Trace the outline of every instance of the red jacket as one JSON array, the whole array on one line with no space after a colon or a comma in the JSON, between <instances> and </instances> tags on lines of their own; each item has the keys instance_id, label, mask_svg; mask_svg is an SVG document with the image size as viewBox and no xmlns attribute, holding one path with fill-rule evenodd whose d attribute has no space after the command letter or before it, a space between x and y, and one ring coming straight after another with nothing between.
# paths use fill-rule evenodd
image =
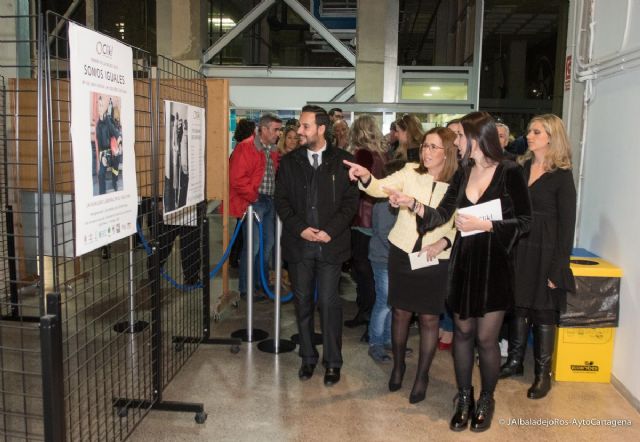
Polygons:
<instances>
[{"instance_id":1,"label":"red jacket","mask_svg":"<svg viewBox=\"0 0 640 442\"><path fill-rule=\"evenodd\" d=\"M254 140L254 135L237 144L230 158L229 175L229 212L233 217L240 218L244 214L249 204L258 200L258 190L263 178L266 167L266 159L264 153L257 150ZM272 149L270 154L276 171L278 167L279 157L277 149Z\"/></svg>"}]
</instances>

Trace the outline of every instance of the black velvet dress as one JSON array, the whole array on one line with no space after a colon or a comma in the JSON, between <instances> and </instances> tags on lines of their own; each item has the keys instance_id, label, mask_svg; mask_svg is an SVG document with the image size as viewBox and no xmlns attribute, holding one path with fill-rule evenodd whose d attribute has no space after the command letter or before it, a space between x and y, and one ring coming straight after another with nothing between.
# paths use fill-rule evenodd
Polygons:
<instances>
[{"instance_id":1,"label":"black velvet dress","mask_svg":"<svg viewBox=\"0 0 640 442\"><path fill-rule=\"evenodd\" d=\"M572 248L576 215L576 192L572 174L570 170L557 169L540 176L529 188L533 211L533 221L529 232L519 241L516 256L516 280L515 303L516 307L530 309L564 311L566 307L566 291L575 292L575 284L569 261ZM530 179L531 161L524 163L524 175L527 183ZM553 289L548 288L547 280L551 280L557 288Z\"/></svg>"},{"instance_id":2,"label":"black velvet dress","mask_svg":"<svg viewBox=\"0 0 640 442\"><path fill-rule=\"evenodd\" d=\"M484 232L462 238L459 231L453 245L449 266L448 295L448 306L463 319L474 317L482 317L485 313L510 309L513 305L515 259L512 252L520 236L528 231L531 223L531 206L528 189L520 167L510 160L503 160L497 166L490 184L476 203L483 203L497 198L501 199L503 221L493 221L493 232ZM419 232L425 232L431 230L447 221L456 209L473 205L466 196L466 189L470 172L470 166L458 169L446 194L436 209L425 207L425 217L419 220Z\"/></svg>"}]
</instances>

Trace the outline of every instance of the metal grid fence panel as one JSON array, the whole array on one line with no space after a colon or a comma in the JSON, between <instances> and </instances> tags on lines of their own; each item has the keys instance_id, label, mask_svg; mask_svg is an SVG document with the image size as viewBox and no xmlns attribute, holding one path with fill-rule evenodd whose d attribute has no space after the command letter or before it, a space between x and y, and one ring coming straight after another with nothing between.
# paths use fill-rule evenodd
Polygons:
<instances>
[{"instance_id":1,"label":"metal grid fence panel","mask_svg":"<svg viewBox=\"0 0 640 442\"><path fill-rule=\"evenodd\" d=\"M207 267L208 263L204 253L205 247L205 221L206 203L202 202L197 206L173 213L158 222L157 249L165 277L161 281L161 296L163 335L159 366L161 385L166 386L196 349L203 336L203 312L205 307L203 303L204 290L209 290ZM171 174L167 167L173 168L176 158L170 154L166 156L174 141L171 134L174 124L182 127L184 138L187 133L187 115L182 116L172 110L170 116L165 116L165 100L173 101L202 108L206 108L206 81L200 73L165 57L158 56L156 79L157 83L158 162L160 173L159 181L165 202L171 198ZM206 128L202 122L202 138ZM170 139L167 147L167 132Z\"/></svg>"},{"instance_id":2,"label":"metal grid fence panel","mask_svg":"<svg viewBox=\"0 0 640 442\"><path fill-rule=\"evenodd\" d=\"M37 38L41 22L38 16L16 5L16 14L0 16L2 55L0 59L0 231L0 368L0 437L4 440L44 440L41 360L38 321L42 313L41 295L43 283L40 279L41 269L38 251L42 242L37 227L40 214L38 170L38 146L42 133L38 130L41 83L39 74L41 68L37 47Z\"/></svg>"},{"instance_id":3,"label":"metal grid fence panel","mask_svg":"<svg viewBox=\"0 0 640 442\"><path fill-rule=\"evenodd\" d=\"M61 308L64 386L65 424L68 440L123 440L142 419L153 402L151 342L153 328L141 326L139 331L134 325L151 323L151 279L148 272L146 252L138 247L134 235L74 259L74 188L70 121L71 109L69 73L68 21L54 13L47 13L46 20L49 49L48 59L49 77L48 85L49 143L47 167L50 180L51 266L51 290L61 293ZM141 153L137 166L137 174L144 177L152 173L153 166L149 160L153 144L152 121L150 59L146 52L133 48L135 92L135 150ZM127 403L126 413L119 415L113 402L122 398L136 398L135 403ZM139 179L138 191L141 196L149 192L150 182ZM107 193L119 191L117 185L107 184ZM94 145L74 147L96 150ZM97 166L92 171L94 176L98 173Z\"/></svg>"},{"instance_id":4,"label":"metal grid fence panel","mask_svg":"<svg viewBox=\"0 0 640 442\"><path fill-rule=\"evenodd\" d=\"M165 133L179 123L186 134L188 116L165 118L164 103L168 100L204 108L206 104L206 84L202 75L169 59L159 57L156 80L152 80L149 54L133 47L136 173L139 197L138 222L143 239L133 235L80 257L74 257L74 176L73 149L89 148L94 153L96 146L71 146L71 114L68 19L48 12L42 20L40 15L0 16L0 28L16 29L15 41L1 40L14 46L16 59L0 59L0 255L0 434L6 440L42 440L52 434L53 422L67 440L124 440L152 407L182 411L196 411L198 422L206 418L201 404L162 403L162 391L208 334L208 244L205 202L163 218L165 159L171 167L171 158L165 158ZM38 322L56 314L62 331L58 341L39 329ZM42 410L57 410L64 409L57 421ZM60 369L50 357L61 353ZM120 190L115 180L108 192ZM97 175L97 163L91 174ZM60 382L52 371L60 373Z\"/></svg>"}]
</instances>

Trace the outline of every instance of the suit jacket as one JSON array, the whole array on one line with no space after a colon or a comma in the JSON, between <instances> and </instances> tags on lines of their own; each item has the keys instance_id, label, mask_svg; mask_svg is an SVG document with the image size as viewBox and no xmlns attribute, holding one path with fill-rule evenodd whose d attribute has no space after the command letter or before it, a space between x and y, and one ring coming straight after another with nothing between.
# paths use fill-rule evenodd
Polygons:
<instances>
[{"instance_id":1,"label":"suit jacket","mask_svg":"<svg viewBox=\"0 0 640 442\"><path fill-rule=\"evenodd\" d=\"M303 258L303 254L307 242L300 235L307 227L314 227L324 231L332 238L329 243L321 244L321 255L323 260L333 263L342 263L350 258L350 226L358 207L359 191L355 183L350 181L347 167L343 164L343 160L355 161L353 156L345 151L328 145L322 156L322 162L316 171L318 183L317 204L318 226L310 226L307 221L307 203L310 198L311 181L314 171L308 159L306 148L299 148L282 157L276 180L276 188L274 198L276 210L283 224L282 241L283 259L290 262L300 262Z\"/></svg>"}]
</instances>

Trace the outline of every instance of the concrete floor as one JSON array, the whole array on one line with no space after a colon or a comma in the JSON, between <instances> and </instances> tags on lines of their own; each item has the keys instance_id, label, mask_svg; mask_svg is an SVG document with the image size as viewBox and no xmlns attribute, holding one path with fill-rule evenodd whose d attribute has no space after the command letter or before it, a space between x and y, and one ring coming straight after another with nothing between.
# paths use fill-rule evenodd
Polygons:
<instances>
[{"instance_id":1,"label":"concrete floor","mask_svg":"<svg viewBox=\"0 0 640 442\"><path fill-rule=\"evenodd\" d=\"M404 385L399 392L389 393L386 382L392 366L375 364L367 354L367 345L358 341L365 329L344 329L342 381L329 389L322 382L324 370L319 366L312 379L302 383L297 376L300 361L296 352L275 355L261 352L255 343L242 345L239 353L231 354L228 346L201 346L164 392L164 400L204 403L208 418L203 425L196 424L192 414L151 411L130 437L130 441L344 441L491 440L512 440L529 441L548 440L623 441L640 440L640 415L611 384L577 383L555 383L549 397L536 401L526 399L526 390L534 378L530 352L524 377L500 381L496 393L496 410L492 428L484 434L450 432L448 422L453 410L452 399L456 392L452 358L450 351L438 351L431 370L426 400L416 405L409 404L408 400L417 361L417 355L408 358ZM246 305L242 304L214 326L212 335L226 337L234 330L245 327ZM273 332L273 302L254 303L254 327ZM282 337L288 339L296 330L292 304L285 304L282 309ZM352 284L348 279L342 287L346 320L356 312ZM411 330L410 347L417 348L417 330ZM547 420L546 425L538 421L516 425L512 420ZM596 420L625 420L617 426ZM476 367L474 382L479 392L479 374ZM578 420L590 421L580 426Z\"/></svg>"}]
</instances>

